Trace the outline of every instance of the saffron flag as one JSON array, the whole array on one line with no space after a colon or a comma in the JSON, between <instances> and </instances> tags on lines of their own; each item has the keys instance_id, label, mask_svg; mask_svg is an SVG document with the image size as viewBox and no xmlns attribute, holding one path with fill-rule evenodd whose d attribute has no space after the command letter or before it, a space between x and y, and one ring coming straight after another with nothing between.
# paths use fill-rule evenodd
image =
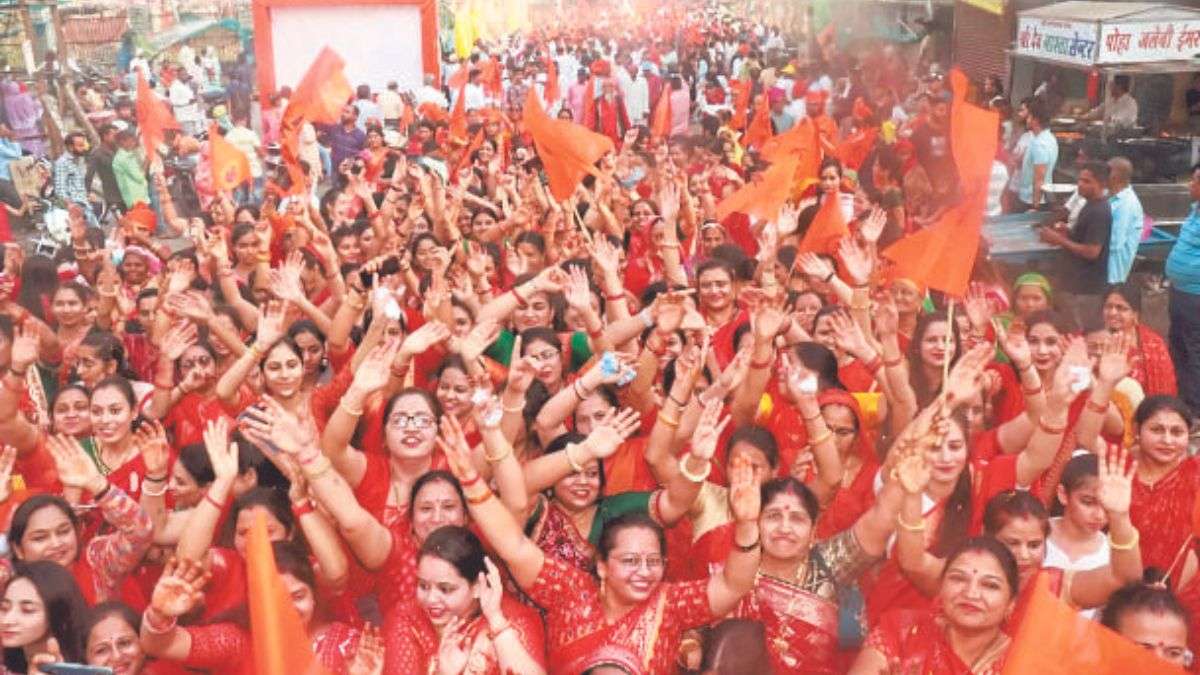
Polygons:
<instances>
[{"instance_id":1,"label":"saffron flag","mask_svg":"<svg viewBox=\"0 0 1200 675\"><path fill-rule=\"evenodd\" d=\"M878 127L869 127L858 131L838 144L834 153L838 160L847 168L857 171L874 147L878 136Z\"/></svg>"},{"instance_id":2,"label":"saffron flag","mask_svg":"<svg viewBox=\"0 0 1200 675\"><path fill-rule=\"evenodd\" d=\"M305 189L305 177L299 161L299 133L305 121L330 124L338 122L342 110L353 92L343 71L345 61L328 47L324 46L295 89L283 116L281 124L281 155L290 180L289 194L303 193Z\"/></svg>"},{"instance_id":3,"label":"saffron flag","mask_svg":"<svg viewBox=\"0 0 1200 675\"><path fill-rule=\"evenodd\" d=\"M825 196L806 233L798 248L798 252L808 252L826 254L834 254L841 239L849 234L840 202L837 192Z\"/></svg>"},{"instance_id":4,"label":"saffron flag","mask_svg":"<svg viewBox=\"0 0 1200 675\"><path fill-rule=\"evenodd\" d=\"M571 196L585 175L599 173L595 165L605 154L615 150L611 139L606 136L592 132L573 122L550 118L543 109L535 89L530 87L523 110L523 122L526 130L531 136L548 178L551 193L556 200L561 202Z\"/></svg>"},{"instance_id":5,"label":"saffron flag","mask_svg":"<svg viewBox=\"0 0 1200 675\"><path fill-rule=\"evenodd\" d=\"M260 512L255 519L247 545L247 583L254 662L254 672L260 675L329 675L315 657L305 628L276 567L272 549L268 536L265 515Z\"/></svg>"},{"instance_id":6,"label":"saffron flag","mask_svg":"<svg viewBox=\"0 0 1200 675\"><path fill-rule=\"evenodd\" d=\"M1084 618L1050 592L1046 576L1040 573L1034 582L1033 595L1007 655L1003 675L1024 675L1032 672L1041 675L1075 675L1081 673L1092 675L1123 675L1138 673L1162 675L1183 674L1184 670L1166 662L1154 654L1095 621Z\"/></svg>"},{"instance_id":7,"label":"saffron flag","mask_svg":"<svg viewBox=\"0 0 1200 675\"><path fill-rule=\"evenodd\" d=\"M951 115L951 151L959 177L961 193L969 200L978 192L986 193L998 147L1000 119L997 111L984 109L965 101L969 85L966 75L956 68L951 71L949 78L953 96Z\"/></svg>"},{"instance_id":8,"label":"saffron flag","mask_svg":"<svg viewBox=\"0 0 1200 675\"><path fill-rule=\"evenodd\" d=\"M909 235L888 247L881 255L894 262L893 278L909 278L919 285L940 290L953 297L964 298L978 251L985 203L978 197L961 200L956 206L948 210L937 223L921 231Z\"/></svg>"},{"instance_id":9,"label":"saffron flag","mask_svg":"<svg viewBox=\"0 0 1200 675\"><path fill-rule=\"evenodd\" d=\"M251 175L249 159L245 153L224 138L219 132L216 124L210 124L208 137L209 141L209 156L213 185L217 190L230 191L251 179Z\"/></svg>"},{"instance_id":10,"label":"saffron flag","mask_svg":"<svg viewBox=\"0 0 1200 675\"><path fill-rule=\"evenodd\" d=\"M744 185L734 193L719 203L717 207L717 219L723 221L732 213L742 213L759 217L764 220L773 220L789 196L799 163L799 157L792 155L785 155L773 163L753 181Z\"/></svg>"},{"instance_id":11,"label":"saffron flag","mask_svg":"<svg viewBox=\"0 0 1200 675\"><path fill-rule=\"evenodd\" d=\"M157 147L163 143L166 129L180 129L179 125L165 101L160 100L150 87L142 71L138 70L137 88L136 117L144 148L148 157L156 157Z\"/></svg>"},{"instance_id":12,"label":"saffron flag","mask_svg":"<svg viewBox=\"0 0 1200 675\"><path fill-rule=\"evenodd\" d=\"M452 140L460 142L465 142L468 131L468 122L465 107L465 82L459 89L457 93L454 105L449 118L449 132Z\"/></svg>"},{"instance_id":13,"label":"saffron flag","mask_svg":"<svg viewBox=\"0 0 1200 675\"><path fill-rule=\"evenodd\" d=\"M752 147L762 147L773 135L773 129L771 123L769 107L767 96L763 94L756 98L755 112L748 129L741 140L741 144L748 149Z\"/></svg>"},{"instance_id":14,"label":"saffron flag","mask_svg":"<svg viewBox=\"0 0 1200 675\"><path fill-rule=\"evenodd\" d=\"M651 138L657 140L662 140L667 139L670 135L672 123L672 113L670 99L670 87L664 87L659 99L653 111L650 128Z\"/></svg>"},{"instance_id":15,"label":"saffron flag","mask_svg":"<svg viewBox=\"0 0 1200 675\"><path fill-rule=\"evenodd\" d=\"M731 128L739 131L745 128L747 120L753 85L750 81L733 80L730 84L733 91L734 106L733 113L730 124Z\"/></svg>"},{"instance_id":16,"label":"saffron flag","mask_svg":"<svg viewBox=\"0 0 1200 675\"><path fill-rule=\"evenodd\" d=\"M498 101L502 98L503 94L502 81L502 67L497 57L493 56L491 58L483 62L481 69L481 82L487 95L492 98Z\"/></svg>"},{"instance_id":17,"label":"saffron flag","mask_svg":"<svg viewBox=\"0 0 1200 675\"><path fill-rule=\"evenodd\" d=\"M552 106L560 99L560 93L557 66L553 58L547 56L544 61L546 72L546 81L544 89L544 96L545 102L548 107Z\"/></svg>"}]
</instances>

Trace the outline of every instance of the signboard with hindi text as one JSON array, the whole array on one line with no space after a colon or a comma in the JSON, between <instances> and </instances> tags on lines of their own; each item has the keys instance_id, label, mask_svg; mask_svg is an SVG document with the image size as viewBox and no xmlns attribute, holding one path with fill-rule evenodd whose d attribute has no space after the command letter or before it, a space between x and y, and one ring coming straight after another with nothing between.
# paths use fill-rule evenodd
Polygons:
<instances>
[{"instance_id":1,"label":"signboard with hindi text","mask_svg":"<svg viewBox=\"0 0 1200 675\"><path fill-rule=\"evenodd\" d=\"M1083 66L1096 64L1099 27L1097 23L1089 21L1080 21L1052 18L1021 16L1019 20L1015 45L1017 54L1048 60Z\"/></svg>"},{"instance_id":2,"label":"signboard with hindi text","mask_svg":"<svg viewBox=\"0 0 1200 675\"><path fill-rule=\"evenodd\" d=\"M1106 23L1102 25L1097 63L1104 64L1142 63L1185 60L1200 54L1200 19L1190 20Z\"/></svg>"}]
</instances>

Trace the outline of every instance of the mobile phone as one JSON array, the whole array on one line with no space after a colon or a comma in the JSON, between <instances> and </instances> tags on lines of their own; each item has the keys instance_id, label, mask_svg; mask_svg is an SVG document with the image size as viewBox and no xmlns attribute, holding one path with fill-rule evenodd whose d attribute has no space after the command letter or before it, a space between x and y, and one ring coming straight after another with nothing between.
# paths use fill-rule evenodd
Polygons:
<instances>
[{"instance_id":1,"label":"mobile phone","mask_svg":"<svg viewBox=\"0 0 1200 675\"><path fill-rule=\"evenodd\" d=\"M393 275L400 271L400 262L398 257L392 256L383 261L380 266L377 274L381 277ZM360 278L364 289L369 289L373 287L374 275L371 273L364 270L359 272Z\"/></svg>"},{"instance_id":2,"label":"mobile phone","mask_svg":"<svg viewBox=\"0 0 1200 675\"><path fill-rule=\"evenodd\" d=\"M52 675L113 675L114 671L110 668L71 663L51 663L38 665L38 671Z\"/></svg>"}]
</instances>

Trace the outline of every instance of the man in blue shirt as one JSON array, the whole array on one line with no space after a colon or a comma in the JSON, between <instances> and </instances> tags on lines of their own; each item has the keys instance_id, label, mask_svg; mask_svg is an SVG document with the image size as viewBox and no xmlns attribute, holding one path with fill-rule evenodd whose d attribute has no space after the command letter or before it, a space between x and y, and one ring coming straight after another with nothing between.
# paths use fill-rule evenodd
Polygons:
<instances>
[{"instance_id":1,"label":"man in blue shirt","mask_svg":"<svg viewBox=\"0 0 1200 675\"><path fill-rule=\"evenodd\" d=\"M1144 213L1139 199L1130 185L1132 166L1128 158L1116 157L1109 161L1109 198L1112 214L1112 224L1108 263L1108 283L1115 284L1124 283L1128 278L1134 262L1144 225Z\"/></svg>"},{"instance_id":2,"label":"man in blue shirt","mask_svg":"<svg viewBox=\"0 0 1200 675\"><path fill-rule=\"evenodd\" d=\"M1045 187L1052 183L1052 178L1059 152L1057 140L1049 128L1050 115L1040 100L1035 99L1027 105L1027 122L1031 137L1028 147L1023 157L1018 182L1018 197L1019 203L1014 210L1018 212L1041 209L1046 206Z\"/></svg>"},{"instance_id":3,"label":"man in blue shirt","mask_svg":"<svg viewBox=\"0 0 1200 675\"><path fill-rule=\"evenodd\" d=\"M322 136L322 141L330 148L333 172L341 172L343 162L358 155L364 149L366 136L364 131L357 126L358 110L356 106L348 104L343 108L339 124L326 127Z\"/></svg>"},{"instance_id":4,"label":"man in blue shirt","mask_svg":"<svg viewBox=\"0 0 1200 675\"><path fill-rule=\"evenodd\" d=\"M1193 203L1187 219L1182 224L1178 238L1166 261L1166 275L1171 284L1168 309L1170 323L1168 337L1170 350L1176 373L1180 396L1193 410L1200 409L1200 163L1192 168L1189 190Z\"/></svg>"}]
</instances>

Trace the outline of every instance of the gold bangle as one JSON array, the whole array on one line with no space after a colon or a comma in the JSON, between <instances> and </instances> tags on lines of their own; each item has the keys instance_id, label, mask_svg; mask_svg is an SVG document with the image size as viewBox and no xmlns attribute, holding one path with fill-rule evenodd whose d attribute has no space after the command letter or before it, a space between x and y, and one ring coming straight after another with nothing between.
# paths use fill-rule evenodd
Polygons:
<instances>
[{"instance_id":1,"label":"gold bangle","mask_svg":"<svg viewBox=\"0 0 1200 675\"><path fill-rule=\"evenodd\" d=\"M320 478L333 469L332 463L326 459L319 468L305 472L306 478L310 483Z\"/></svg>"},{"instance_id":2,"label":"gold bangle","mask_svg":"<svg viewBox=\"0 0 1200 675\"><path fill-rule=\"evenodd\" d=\"M511 444L506 444L505 450L496 457L487 454L485 449L484 457L487 462L494 464L501 462L511 456L514 452Z\"/></svg>"},{"instance_id":3,"label":"gold bangle","mask_svg":"<svg viewBox=\"0 0 1200 675\"><path fill-rule=\"evenodd\" d=\"M579 445L575 443L570 443L565 447L564 452L569 465L574 473L583 473L583 468L573 456L570 452Z\"/></svg>"},{"instance_id":4,"label":"gold bangle","mask_svg":"<svg viewBox=\"0 0 1200 675\"><path fill-rule=\"evenodd\" d=\"M833 434L827 427L823 434L818 435L816 438L810 439L809 444L810 447L822 444L832 438Z\"/></svg>"},{"instance_id":5,"label":"gold bangle","mask_svg":"<svg viewBox=\"0 0 1200 675\"><path fill-rule=\"evenodd\" d=\"M523 413L525 408L523 401L521 404L511 407L502 405L503 412L508 413Z\"/></svg>"},{"instance_id":6,"label":"gold bangle","mask_svg":"<svg viewBox=\"0 0 1200 675\"><path fill-rule=\"evenodd\" d=\"M671 428L678 428L680 424L680 420L677 418L672 418L661 411L657 418L657 421L662 423Z\"/></svg>"},{"instance_id":7,"label":"gold bangle","mask_svg":"<svg viewBox=\"0 0 1200 675\"><path fill-rule=\"evenodd\" d=\"M896 519L898 526L905 530L912 532L923 532L926 528L926 522L924 517L922 517L919 523L915 525L910 524L905 522L901 514L897 514Z\"/></svg>"},{"instance_id":8,"label":"gold bangle","mask_svg":"<svg viewBox=\"0 0 1200 675\"><path fill-rule=\"evenodd\" d=\"M702 474L694 474L689 471L687 467L687 458L691 456L690 453L681 456L678 462L679 471L682 476L691 482L696 483L702 483L710 475L712 468L712 464L710 460L706 461L706 467Z\"/></svg>"},{"instance_id":9,"label":"gold bangle","mask_svg":"<svg viewBox=\"0 0 1200 675\"><path fill-rule=\"evenodd\" d=\"M468 496L466 497L468 505L479 505L489 500L493 495L491 489L485 486L484 491L476 496Z\"/></svg>"},{"instance_id":10,"label":"gold bangle","mask_svg":"<svg viewBox=\"0 0 1200 675\"><path fill-rule=\"evenodd\" d=\"M346 404L346 400L343 398L339 403L338 408L347 414L355 417L363 415L363 410L361 407L357 410L353 409Z\"/></svg>"},{"instance_id":11,"label":"gold bangle","mask_svg":"<svg viewBox=\"0 0 1200 675\"><path fill-rule=\"evenodd\" d=\"M1111 549L1119 551L1124 551L1131 550L1138 546L1140 539L1140 532L1135 528L1132 541L1127 544L1118 544L1113 540L1111 532L1108 535L1108 541Z\"/></svg>"}]
</instances>

